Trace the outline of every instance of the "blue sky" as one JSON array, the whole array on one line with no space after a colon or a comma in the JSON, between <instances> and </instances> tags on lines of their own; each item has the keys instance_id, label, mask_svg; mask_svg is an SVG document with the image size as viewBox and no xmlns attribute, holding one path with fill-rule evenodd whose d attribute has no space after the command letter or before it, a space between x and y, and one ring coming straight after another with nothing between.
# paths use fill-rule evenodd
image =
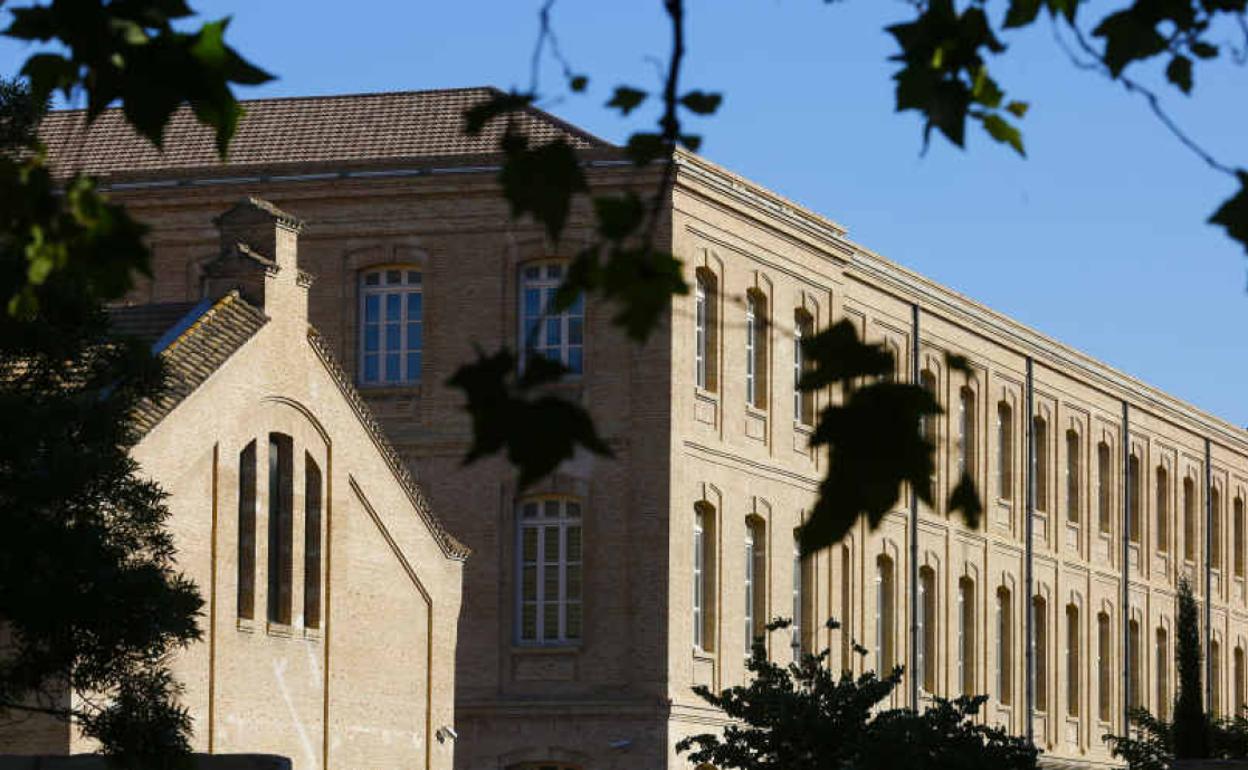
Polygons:
<instances>
[{"instance_id":1,"label":"blue sky","mask_svg":"<svg viewBox=\"0 0 1248 770\"><path fill-rule=\"evenodd\" d=\"M826 4L820 0L690 0L687 86L724 92L724 105L715 117L697 121L705 156L845 225L859 243L1234 423L1248 425L1244 331L1248 317L1245 253L1204 220L1233 191L1230 180L1212 172L1167 134L1139 100L1097 76L1077 70L1054 41L1049 24L1005 38L1011 50L992 67L1010 96L1033 104L1024 124L1027 160L971 131L965 153L936 138L922 157L918 118L893 113L891 41L882 28L907 16L906 4L863 0ZM244 54L279 77L273 84L243 92L245 97L323 94L478 85L527 86L538 0L357 0L349 4L312 0L202 0L193 4L209 18L233 15L230 38ZM552 98L546 108L616 142L655 118L645 109L626 122L601 106L617 82L658 88L657 61L666 57L667 33L659 2L606 3L599 0L559 0L553 14L563 51L576 69L590 76L589 94ZM1248 71L1225 64L1199 70L1193 98L1166 91L1167 104L1189 132L1224 161L1248 166ZM0 41L0 72L15 73L28 49ZM543 69L544 90L562 92L556 67Z\"/></svg>"}]
</instances>

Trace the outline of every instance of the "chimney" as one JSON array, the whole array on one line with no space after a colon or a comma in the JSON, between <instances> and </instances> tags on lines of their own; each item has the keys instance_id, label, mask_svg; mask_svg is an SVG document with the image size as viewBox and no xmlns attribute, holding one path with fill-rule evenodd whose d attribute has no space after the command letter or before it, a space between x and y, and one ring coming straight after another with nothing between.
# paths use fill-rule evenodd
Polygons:
<instances>
[{"instance_id":1,"label":"chimney","mask_svg":"<svg viewBox=\"0 0 1248 770\"><path fill-rule=\"evenodd\" d=\"M298 267L298 236L304 222L266 201L255 197L246 197L215 219L220 235L220 255L205 267L203 281L203 295L214 299L235 288L243 298L262 310L271 319L281 322L290 321L302 329L307 325L307 290L313 278Z\"/></svg>"}]
</instances>

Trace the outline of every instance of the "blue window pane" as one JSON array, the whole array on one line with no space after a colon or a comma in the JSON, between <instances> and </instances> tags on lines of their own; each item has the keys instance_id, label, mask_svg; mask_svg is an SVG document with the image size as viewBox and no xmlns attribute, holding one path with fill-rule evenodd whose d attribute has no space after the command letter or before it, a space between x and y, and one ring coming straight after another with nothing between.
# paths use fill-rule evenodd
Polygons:
<instances>
[{"instance_id":1,"label":"blue window pane","mask_svg":"<svg viewBox=\"0 0 1248 770\"><path fill-rule=\"evenodd\" d=\"M578 345L582 343L583 325L582 319L578 318L570 318L568 321L568 343L574 345Z\"/></svg>"},{"instance_id":2,"label":"blue window pane","mask_svg":"<svg viewBox=\"0 0 1248 770\"><path fill-rule=\"evenodd\" d=\"M366 355L364 358L364 382L377 382L379 374L378 359L377 355Z\"/></svg>"},{"instance_id":3,"label":"blue window pane","mask_svg":"<svg viewBox=\"0 0 1248 770\"><path fill-rule=\"evenodd\" d=\"M557 292L557 287L549 287L544 290L544 309L550 309L555 307L555 296Z\"/></svg>"},{"instance_id":4,"label":"blue window pane","mask_svg":"<svg viewBox=\"0 0 1248 770\"><path fill-rule=\"evenodd\" d=\"M582 373L583 361L583 350L579 347L574 347L569 349L567 366L572 373L578 374Z\"/></svg>"},{"instance_id":5,"label":"blue window pane","mask_svg":"<svg viewBox=\"0 0 1248 770\"><path fill-rule=\"evenodd\" d=\"M421 362L422 356L419 352L407 353L407 372L406 379L413 382L420 380Z\"/></svg>"},{"instance_id":6,"label":"blue window pane","mask_svg":"<svg viewBox=\"0 0 1248 770\"><path fill-rule=\"evenodd\" d=\"M423 346L422 332L423 324L419 323L408 323L407 328L407 350L421 350Z\"/></svg>"},{"instance_id":7,"label":"blue window pane","mask_svg":"<svg viewBox=\"0 0 1248 770\"><path fill-rule=\"evenodd\" d=\"M397 324L387 324L385 328L385 346L387 351L398 351L401 345L400 335L401 337L401 326Z\"/></svg>"},{"instance_id":8,"label":"blue window pane","mask_svg":"<svg viewBox=\"0 0 1248 770\"><path fill-rule=\"evenodd\" d=\"M421 292L410 292L407 296L407 319L410 321L417 321L421 320L423 307L423 300Z\"/></svg>"},{"instance_id":9,"label":"blue window pane","mask_svg":"<svg viewBox=\"0 0 1248 770\"><path fill-rule=\"evenodd\" d=\"M379 319L380 298L376 295L371 295L366 297L365 302L365 321L369 323L376 323Z\"/></svg>"},{"instance_id":10,"label":"blue window pane","mask_svg":"<svg viewBox=\"0 0 1248 770\"><path fill-rule=\"evenodd\" d=\"M535 318L541 314L541 300L540 289L525 289L524 296L524 313L527 318Z\"/></svg>"},{"instance_id":11,"label":"blue window pane","mask_svg":"<svg viewBox=\"0 0 1248 770\"><path fill-rule=\"evenodd\" d=\"M546 324L546 339L545 341L547 345L559 345L561 340L561 319L557 317L547 319Z\"/></svg>"},{"instance_id":12,"label":"blue window pane","mask_svg":"<svg viewBox=\"0 0 1248 770\"><path fill-rule=\"evenodd\" d=\"M379 327L374 324L366 326L364 338L366 352L377 352L379 349Z\"/></svg>"},{"instance_id":13,"label":"blue window pane","mask_svg":"<svg viewBox=\"0 0 1248 770\"><path fill-rule=\"evenodd\" d=\"M387 294L385 298L386 300L386 321L396 321L400 320L401 314L401 296L398 294Z\"/></svg>"},{"instance_id":14,"label":"blue window pane","mask_svg":"<svg viewBox=\"0 0 1248 770\"><path fill-rule=\"evenodd\" d=\"M396 353L385 355L385 378L387 382L395 382L400 380L400 355Z\"/></svg>"},{"instance_id":15,"label":"blue window pane","mask_svg":"<svg viewBox=\"0 0 1248 770\"><path fill-rule=\"evenodd\" d=\"M568 312L573 315L583 315L584 305L584 301L583 294L578 294L574 301L570 306Z\"/></svg>"}]
</instances>

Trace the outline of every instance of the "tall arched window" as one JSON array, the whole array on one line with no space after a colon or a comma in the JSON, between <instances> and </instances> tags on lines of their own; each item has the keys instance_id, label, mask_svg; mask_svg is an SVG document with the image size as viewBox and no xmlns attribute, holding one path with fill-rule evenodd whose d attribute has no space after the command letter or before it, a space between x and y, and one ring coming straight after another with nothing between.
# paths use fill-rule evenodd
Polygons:
<instances>
[{"instance_id":1,"label":"tall arched window","mask_svg":"<svg viewBox=\"0 0 1248 770\"><path fill-rule=\"evenodd\" d=\"M996 469L998 496L1002 499L1009 500L1013 498L1013 461L1014 451L1012 406L1007 402L1003 400L997 403L997 428Z\"/></svg>"},{"instance_id":2,"label":"tall arched window","mask_svg":"<svg viewBox=\"0 0 1248 770\"><path fill-rule=\"evenodd\" d=\"M1099 527L1101 532L1106 533L1111 532L1112 510L1113 469L1112 457L1109 445L1103 441L1098 443L1097 499Z\"/></svg>"},{"instance_id":3,"label":"tall arched window","mask_svg":"<svg viewBox=\"0 0 1248 770\"><path fill-rule=\"evenodd\" d=\"M1232 716L1243 716L1246 702L1245 683L1245 670L1244 649L1238 645L1234 648L1233 675L1234 697L1233 712Z\"/></svg>"},{"instance_id":4,"label":"tall arched window","mask_svg":"<svg viewBox=\"0 0 1248 770\"><path fill-rule=\"evenodd\" d=\"M693 533L693 572L692 577L693 599L692 610L693 644L696 650L710 651L714 647L714 610L715 592L714 569L714 543L715 509L704 501L695 506Z\"/></svg>"},{"instance_id":5,"label":"tall arched window","mask_svg":"<svg viewBox=\"0 0 1248 770\"><path fill-rule=\"evenodd\" d=\"M1160 626L1156 631L1156 662L1157 714L1159 718L1165 720L1169 718L1170 705L1169 672L1169 665L1170 661L1167 630Z\"/></svg>"},{"instance_id":6,"label":"tall arched window","mask_svg":"<svg viewBox=\"0 0 1248 770\"><path fill-rule=\"evenodd\" d=\"M1163 466L1159 465L1155 471L1156 499L1155 499L1157 542L1157 550L1163 553L1168 552L1169 536L1169 489L1168 470Z\"/></svg>"},{"instance_id":7,"label":"tall arched window","mask_svg":"<svg viewBox=\"0 0 1248 770\"><path fill-rule=\"evenodd\" d=\"M291 621L293 564L293 445L291 436L272 432L269 436L268 531L268 588L267 615L269 622L289 625Z\"/></svg>"},{"instance_id":8,"label":"tall arched window","mask_svg":"<svg viewBox=\"0 0 1248 770\"><path fill-rule=\"evenodd\" d=\"M1223 567L1222 520L1221 489L1215 486L1210 489L1211 526L1210 537L1211 543L1210 556L1212 569L1221 571Z\"/></svg>"},{"instance_id":9,"label":"tall arched window","mask_svg":"<svg viewBox=\"0 0 1248 770\"><path fill-rule=\"evenodd\" d=\"M895 615L893 562L888 556L882 555L877 558L875 583L876 591L876 627L875 656L877 672L882 676L887 674L897 664L894 652L895 631L894 616Z\"/></svg>"},{"instance_id":10,"label":"tall arched window","mask_svg":"<svg viewBox=\"0 0 1248 770\"><path fill-rule=\"evenodd\" d=\"M1142 708L1144 701L1142 688L1143 678L1142 672L1143 660L1141 642L1141 631L1139 622L1134 618L1128 621L1128 632L1127 649L1129 685L1129 704L1131 708Z\"/></svg>"},{"instance_id":11,"label":"tall arched window","mask_svg":"<svg viewBox=\"0 0 1248 770\"><path fill-rule=\"evenodd\" d=\"M969 696L975 694L976 626L976 598L974 582L970 577L964 577L959 580L958 593L958 668L957 675L960 694Z\"/></svg>"},{"instance_id":12,"label":"tall arched window","mask_svg":"<svg viewBox=\"0 0 1248 770\"><path fill-rule=\"evenodd\" d=\"M696 273L695 298L695 378L697 387L709 392L715 392L717 388L717 340L718 336L717 317L717 282L714 274L704 268L699 268Z\"/></svg>"},{"instance_id":13,"label":"tall arched window","mask_svg":"<svg viewBox=\"0 0 1248 770\"><path fill-rule=\"evenodd\" d=\"M977 447L976 414L976 404L974 390L968 386L964 386L959 390L958 411L957 463L957 473L959 478L965 473L974 477L976 473L976 451Z\"/></svg>"},{"instance_id":14,"label":"tall arched window","mask_svg":"<svg viewBox=\"0 0 1248 770\"><path fill-rule=\"evenodd\" d=\"M921 417L921 432L924 438L934 446L938 446L937 441L937 415L929 414ZM924 369L920 374L920 385L925 390L939 403L938 387L936 374L929 369Z\"/></svg>"},{"instance_id":15,"label":"tall arched window","mask_svg":"<svg viewBox=\"0 0 1248 770\"><path fill-rule=\"evenodd\" d=\"M854 622L853 603L854 593L852 552L848 544L842 544L841 551L841 661L843 671L853 671L853 634Z\"/></svg>"},{"instance_id":16,"label":"tall arched window","mask_svg":"<svg viewBox=\"0 0 1248 770\"><path fill-rule=\"evenodd\" d=\"M1012 602L1010 590L1003 586L998 589L996 596L996 618L997 634L996 665L996 680L997 698L1002 704L1010 705L1012 700L1013 645L1012 638Z\"/></svg>"},{"instance_id":17,"label":"tall arched window","mask_svg":"<svg viewBox=\"0 0 1248 770\"><path fill-rule=\"evenodd\" d=\"M518 562L518 641L523 644L553 645L574 644L582 639L582 590L583 576L582 509L579 500L559 497L523 499L518 506L517 542L520 555Z\"/></svg>"},{"instance_id":18,"label":"tall arched window","mask_svg":"<svg viewBox=\"0 0 1248 770\"><path fill-rule=\"evenodd\" d=\"M799 531L794 531L792 590L793 611L792 644L795 662L800 660L802 652L811 650L814 628L811 606L813 596L813 559L803 559L800 544Z\"/></svg>"},{"instance_id":19,"label":"tall arched window","mask_svg":"<svg viewBox=\"0 0 1248 770\"><path fill-rule=\"evenodd\" d=\"M1067 516L1069 522L1078 524L1081 519L1081 469L1082 465L1080 436L1077 431L1071 429L1066 432L1066 482Z\"/></svg>"},{"instance_id":20,"label":"tall arched window","mask_svg":"<svg viewBox=\"0 0 1248 770\"><path fill-rule=\"evenodd\" d=\"M936 689L936 675L937 665L936 648L938 632L937 623L938 617L935 573L930 567L925 566L919 569L918 634L918 653L916 679L926 693L934 693Z\"/></svg>"},{"instance_id":21,"label":"tall arched window","mask_svg":"<svg viewBox=\"0 0 1248 770\"><path fill-rule=\"evenodd\" d=\"M360 381L366 385L419 383L421 379L423 348L423 313L422 274L420 270L400 267L388 267L364 272L361 276L360 295Z\"/></svg>"},{"instance_id":22,"label":"tall arched window","mask_svg":"<svg viewBox=\"0 0 1248 770\"><path fill-rule=\"evenodd\" d=\"M1049 479L1049 458L1048 425L1044 416L1036 415L1033 419L1034 450L1035 454L1032 463L1036 509L1040 511L1048 511Z\"/></svg>"},{"instance_id":23,"label":"tall arched window","mask_svg":"<svg viewBox=\"0 0 1248 770\"><path fill-rule=\"evenodd\" d=\"M1222 700L1222 692L1220 643L1215 639L1210 642L1209 650L1210 668L1210 681L1212 689L1212 695L1210 711L1213 718L1219 718L1223 715Z\"/></svg>"},{"instance_id":24,"label":"tall arched window","mask_svg":"<svg viewBox=\"0 0 1248 770\"><path fill-rule=\"evenodd\" d=\"M747 656L751 654L754 642L763 636L766 619L766 552L765 525L760 519L752 518L746 521L746 535L744 552L745 584L744 590L745 608L744 614L745 650Z\"/></svg>"},{"instance_id":25,"label":"tall arched window","mask_svg":"<svg viewBox=\"0 0 1248 770\"><path fill-rule=\"evenodd\" d=\"M560 261L522 265L520 277L519 342L522 363L532 356L542 356L562 364L573 374L581 374L583 370L584 322L584 297L580 295L566 308L555 311L556 294L564 279L565 267Z\"/></svg>"},{"instance_id":26,"label":"tall arched window","mask_svg":"<svg viewBox=\"0 0 1248 770\"><path fill-rule=\"evenodd\" d=\"M1048 678L1047 674L1048 652L1047 617L1047 601L1041 596L1034 596L1032 604L1033 616L1032 620L1033 638L1033 689L1036 711L1048 711Z\"/></svg>"},{"instance_id":27,"label":"tall arched window","mask_svg":"<svg viewBox=\"0 0 1248 770\"><path fill-rule=\"evenodd\" d=\"M1097 617L1097 649L1098 719L1103 722L1110 722L1113 698L1112 688L1113 676L1111 671L1112 663L1112 633L1109 615L1102 611Z\"/></svg>"},{"instance_id":28,"label":"tall arched window","mask_svg":"<svg viewBox=\"0 0 1248 770\"><path fill-rule=\"evenodd\" d=\"M1237 578L1244 578L1244 553L1245 549L1244 532L1245 528L1244 503L1243 499L1237 495L1233 503L1233 545L1234 551L1233 555L1234 573Z\"/></svg>"},{"instance_id":29,"label":"tall arched window","mask_svg":"<svg viewBox=\"0 0 1248 770\"><path fill-rule=\"evenodd\" d=\"M767 364L769 359L768 346L768 311L766 298L760 291L750 290L746 296L746 397L748 403L758 409L766 409L768 402Z\"/></svg>"},{"instance_id":30,"label":"tall arched window","mask_svg":"<svg viewBox=\"0 0 1248 770\"><path fill-rule=\"evenodd\" d=\"M322 497L322 475L319 467L310 455L305 454L305 496L304 591L304 626L308 628L319 628L321 615L321 543Z\"/></svg>"},{"instance_id":31,"label":"tall arched window","mask_svg":"<svg viewBox=\"0 0 1248 770\"><path fill-rule=\"evenodd\" d=\"M1184 478L1183 487L1184 533L1184 558L1189 561L1195 561L1197 545L1196 504L1194 484L1193 479L1189 476Z\"/></svg>"},{"instance_id":32,"label":"tall arched window","mask_svg":"<svg viewBox=\"0 0 1248 770\"><path fill-rule=\"evenodd\" d=\"M1066 622L1066 712L1069 716L1078 717L1080 713L1080 682L1082 673L1081 664L1081 629L1079 619L1079 607L1072 603L1067 605L1065 610Z\"/></svg>"},{"instance_id":33,"label":"tall arched window","mask_svg":"<svg viewBox=\"0 0 1248 770\"><path fill-rule=\"evenodd\" d=\"M237 614L239 618L248 619L254 618L256 544L256 443L253 439L239 455L238 521L237 590Z\"/></svg>"},{"instance_id":34,"label":"tall arched window","mask_svg":"<svg viewBox=\"0 0 1248 770\"><path fill-rule=\"evenodd\" d=\"M1143 487L1143 483L1139 457L1133 451L1128 460L1128 475L1127 482L1129 489L1129 503L1128 507L1129 521L1129 537L1132 542L1139 543L1141 538L1142 524L1141 518Z\"/></svg>"},{"instance_id":35,"label":"tall arched window","mask_svg":"<svg viewBox=\"0 0 1248 770\"><path fill-rule=\"evenodd\" d=\"M800 309L795 311L794 326L794 421L803 425L812 425L814 420L814 391L802 391L799 386L801 379L807 368L802 345L804 339L809 339L813 334L813 320L810 314Z\"/></svg>"}]
</instances>

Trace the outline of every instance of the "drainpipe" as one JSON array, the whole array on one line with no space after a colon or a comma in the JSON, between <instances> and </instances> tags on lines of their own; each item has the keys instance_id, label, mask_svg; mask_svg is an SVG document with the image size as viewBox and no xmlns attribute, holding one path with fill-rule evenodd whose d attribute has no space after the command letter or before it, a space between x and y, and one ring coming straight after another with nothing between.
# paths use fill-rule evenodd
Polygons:
<instances>
[{"instance_id":1,"label":"drainpipe","mask_svg":"<svg viewBox=\"0 0 1248 770\"><path fill-rule=\"evenodd\" d=\"M1123 530L1121 536L1121 607L1120 620L1125 662L1122 672L1122 714L1124 735L1130 728L1128 713L1131 701L1130 683L1130 668L1137 663L1132 658L1132 652L1138 657L1139 651L1132 651L1130 647L1129 622L1129 543L1132 524L1131 517L1132 496L1134 484L1130 473L1130 461L1129 404L1124 400L1122 404L1122 413L1123 503Z\"/></svg>"},{"instance_id":2,"label":"drainpipe","mask_svg":"<svg viewBox=\"0 0 1248 770\"><path fill-rule=\"evenodd\" d=\"M1034 705L1035 685L1033 588L1033 541L1036 500L1035 474L1036 462L1036 451L1034 429L1034 391L1033 360L1029 355L1026 359L1026 426L1027 448L1025 526L1024 601L1019 603L1024 613L1025 629L1025 734L1028 742L1034 743Z\"/></svg>"},{"instance_id":3,"label":"drainpipe","mask_svg":"<svg viewBox=\"0 0 1248 770\"><path fill-rule=\"evenodd\" d=\"M917 621L918 605L918 525L919 509L917 493L911 488L910 501L909 540L910 551L909 558L908 594L910 618L909 633L910 640L909 651L910 709L917 711L919 706L918 655L918 625ZM918 304L914 302L912 309L911 357L912 363L911 371L912 383L921 388L920 375L920 310Z\"/></svg>"}]
</instances>

